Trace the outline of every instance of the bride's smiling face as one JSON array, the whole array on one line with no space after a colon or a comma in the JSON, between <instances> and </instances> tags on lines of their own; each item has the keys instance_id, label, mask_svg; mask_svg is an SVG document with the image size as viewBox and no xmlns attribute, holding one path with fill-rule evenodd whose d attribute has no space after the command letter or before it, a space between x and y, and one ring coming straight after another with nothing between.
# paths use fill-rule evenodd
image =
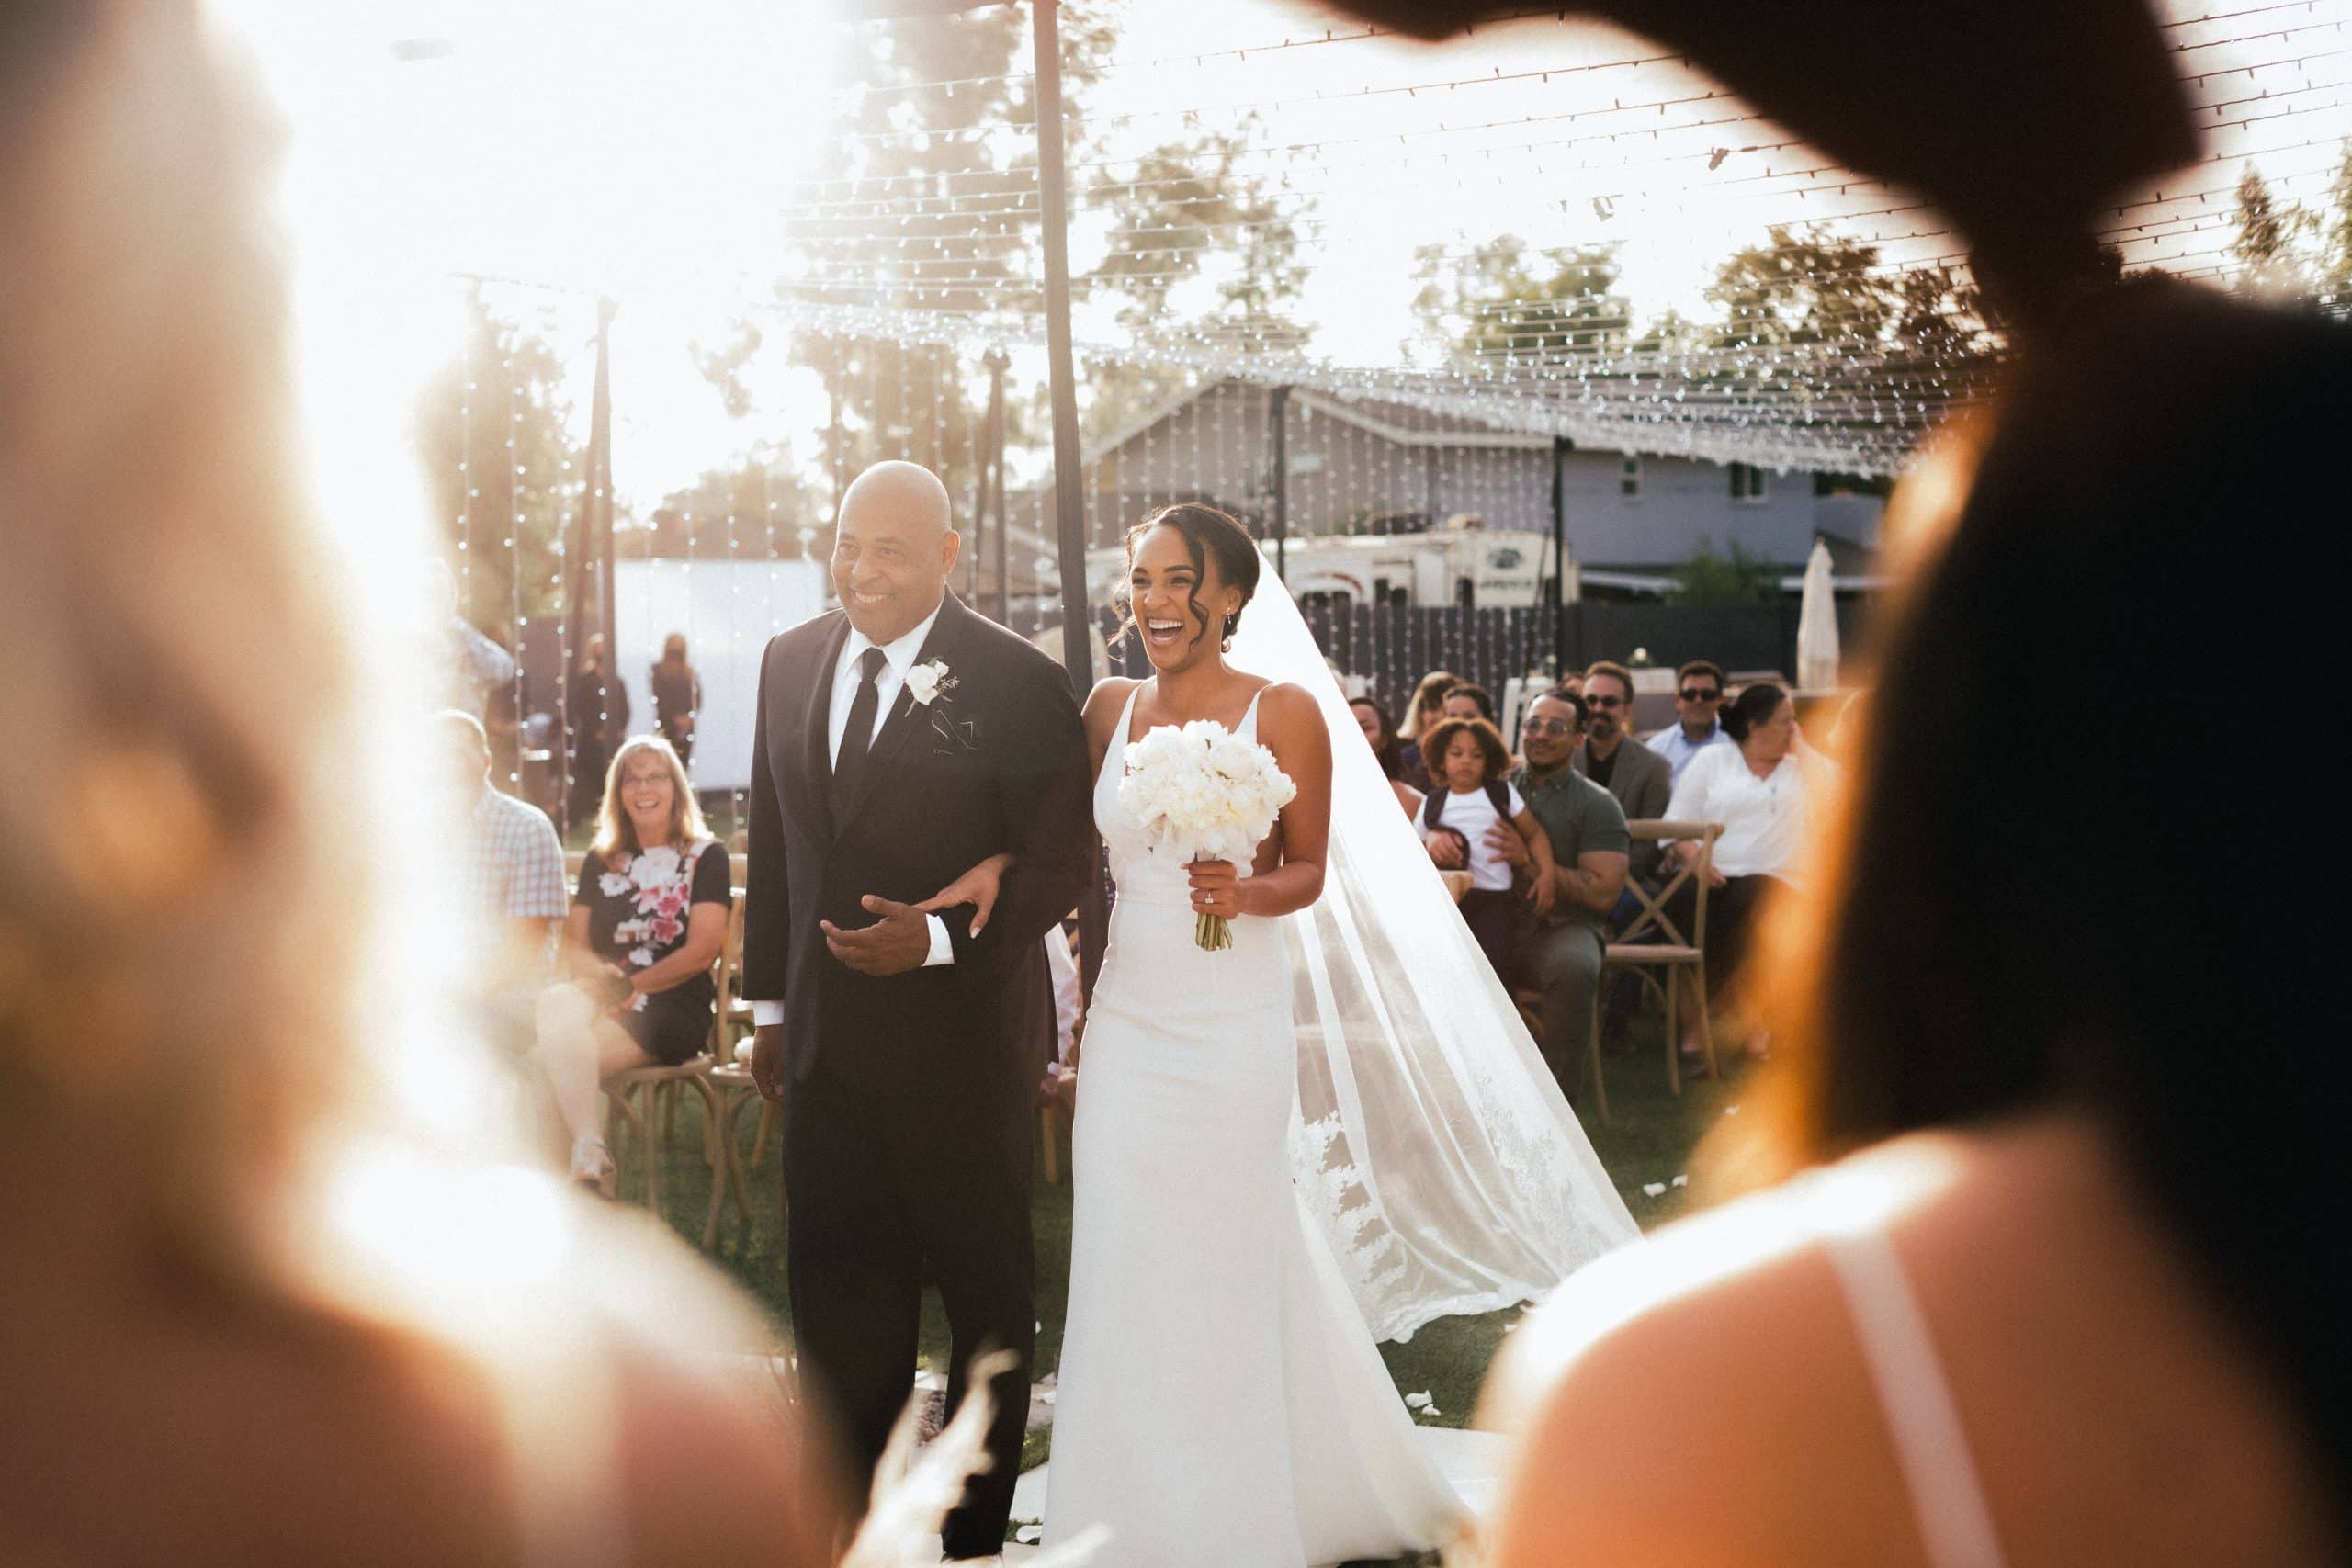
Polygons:
<instances>
[{"instance_id":1,"label":"bride's smiling face","mask_svg":"<svg viewBox=\"0 0 2352 1568\"><path fill-rule=\"evenodd\" d=\"M1155 670L1177 671L1217 651L1224 623L1241 609L1243 592L1222 581L1205 550L1196 557L1189 539L1174 525L1150 528L1136 541L1132 556L1129 589L1132 614Z\"/></svg>"}]
</instances>

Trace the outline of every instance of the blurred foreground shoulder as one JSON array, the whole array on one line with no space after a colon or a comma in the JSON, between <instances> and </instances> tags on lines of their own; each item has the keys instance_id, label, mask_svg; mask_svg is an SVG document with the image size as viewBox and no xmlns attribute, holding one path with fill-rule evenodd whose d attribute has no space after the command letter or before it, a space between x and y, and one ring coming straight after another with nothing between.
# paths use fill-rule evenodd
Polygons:
<instances>
[{"instance_id":1,"label":"blurred foreground shoulder","mask_svg":"<svg viewBox=\"0 0 2352 1568\"><path fill-rule=\"evenodd\" d=\"M1843 1306L1810 1229L1783 1193L1741 1199L1592 1262L1522 1320L1487 1381L1477 1424L1513 1434L1513 1461L1495 1524L1498 1563L1512 1568L1566 1562L1733 1559L1769 1561L1809 1540L1806 1472L1825 1460L1818 1434L1850 1413L1870 1426L1871 1392L1844 1348Z\"/></svg>"}]
</instances>

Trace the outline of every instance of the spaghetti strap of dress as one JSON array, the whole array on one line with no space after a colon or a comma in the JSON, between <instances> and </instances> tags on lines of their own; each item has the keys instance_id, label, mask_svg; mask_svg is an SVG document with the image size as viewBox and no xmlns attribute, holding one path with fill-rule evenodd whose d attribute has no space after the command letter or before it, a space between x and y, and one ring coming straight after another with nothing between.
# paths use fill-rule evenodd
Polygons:
<instances>
[{"instance_id":1,"label":"spaghetti strap of dress","mask_svg":"<svg viewBox=\"0 0 2352 1568\"><path fill-rule=\"evenodd\" d=\"M1821 1229L1820 1234L1844 1293L1903 1474L1928 1562L1936 1568L1999 1568L2005 1558L1960 1416L1925 1316L1882 1223L1861 1226Z\"/></svg>"}]
</instances>

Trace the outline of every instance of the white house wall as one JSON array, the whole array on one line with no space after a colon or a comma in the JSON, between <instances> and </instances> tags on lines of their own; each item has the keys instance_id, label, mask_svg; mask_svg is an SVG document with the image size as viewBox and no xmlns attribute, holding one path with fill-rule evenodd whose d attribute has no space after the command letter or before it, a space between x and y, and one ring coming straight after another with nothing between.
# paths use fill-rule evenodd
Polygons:
<instances>
[{"instance_id":1,"label":"white house wall","mask_svg":"<svg viewBox=\"0 0 2352 1568\"><path fill-rule=\"evenodd\" d=\"M1411 445L1294 400L1287 420L1289 525L1295 535L1342 531L1353 518L1418 513L1436 520L1474 513L1494 528L1549 529L1551 515L1551 454L1491 434L1483 445ZM1645 458L1638 497L1620 495L1622 459L1616 453L1574 452L1566 464L1567 529L1571 558L1593 565L1661 569L1686 558L1703 538L1721 550L1736 540L1751 554L1783 564L1804 560L1817 527L1811 474L1771 473L1762 501L1733 500L1726 468L1679 458ZM1228 381L1213 388L1103 454L1090 469L1089 499L1093 542L1110 544L1154 507L1182 499L1203 498L1270 526L1272 513L1262 491L1270 462L1268 390Z\"/></svg>"}]
</instances>

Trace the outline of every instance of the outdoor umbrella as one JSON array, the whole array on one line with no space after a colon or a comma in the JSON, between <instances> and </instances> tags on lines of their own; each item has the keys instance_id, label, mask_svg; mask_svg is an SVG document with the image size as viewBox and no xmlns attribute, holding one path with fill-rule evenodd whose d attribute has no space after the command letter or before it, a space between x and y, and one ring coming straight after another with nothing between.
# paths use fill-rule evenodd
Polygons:
<instances>
[{"instance_id":1,"label":"outdoor umbrella","mask_svg":"<svg viewBox=\"0 0 2352 1568\"><path fill-rule=\"evenodd\" d=\"M1837 686L1840 651L1832 576L1832 558L1825 540L1815 539L1804 574L1796 659L1797 685L1804 690L1825 690Z\"/></svg>"}]
</instances>

